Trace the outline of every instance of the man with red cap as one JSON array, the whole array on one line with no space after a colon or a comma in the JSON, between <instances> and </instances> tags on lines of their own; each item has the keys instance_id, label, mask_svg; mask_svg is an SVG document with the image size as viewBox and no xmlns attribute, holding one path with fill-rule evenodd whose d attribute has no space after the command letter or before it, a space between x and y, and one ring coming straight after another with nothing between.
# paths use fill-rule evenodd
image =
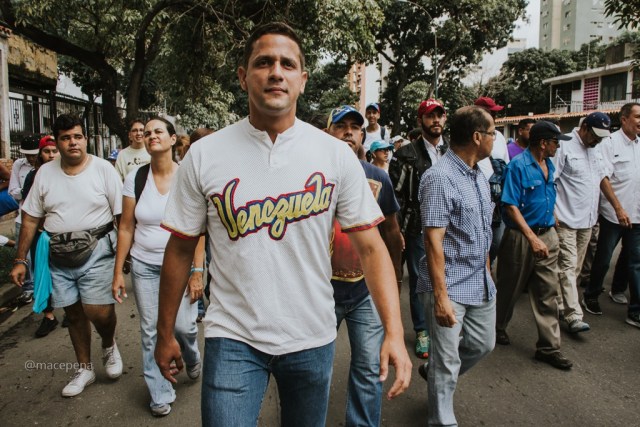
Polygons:
<instances>
[{"instance_id":1,"label":"man with red cap","mask_svg":"<svg viewBox=\"0 0 640 427\"><path fill-rule=\"evenodd\" d=\"M405 239L405 252L409 276L411 317L416 334L415 353L419 357L427 360L429 353L429 341L428 330L425 318L424 307L416 292L420 264L425 255L418 195L420 180L425 171L436 163L445 154L449 144L443 139L443 130L446 119L446 112L442 103L434 99L428 99L420 103L418 110L418 124L421 129L421 136L409 144L400 148L391 160L389 168L389 174L392 180L396 194L401 205L401 230Z\"/></svg>"},{"instance_id":2,"label":"man with red cap","mask_svg":"<svg viewBox=\"0 0 640 427\"><path fill-rule=\"evenodd\" d=\"M493 182L499 182L504 169L510 160L506 140L503 134L496 129L495 134L493 148L490 157L484 159L478 162L478 166L491 184L493 201L499 201L501 194L501 186L493 185ZM500 214L499 206L496 206L492 225L493 237L490 252L490 262L493 262L497 255L500 243L505 227ZM504 106L497 105L493 99L489 97L480 97L473 104L486 110L492 116L495 122L496 113L504 109ZM495 173L497 176L492 180L491 178Z\"/></svg>"}]
</instances>

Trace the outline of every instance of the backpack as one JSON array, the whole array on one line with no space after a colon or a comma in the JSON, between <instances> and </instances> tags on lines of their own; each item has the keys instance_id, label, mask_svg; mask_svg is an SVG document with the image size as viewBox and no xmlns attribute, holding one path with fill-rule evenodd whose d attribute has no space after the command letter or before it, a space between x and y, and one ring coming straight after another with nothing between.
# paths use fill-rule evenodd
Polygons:
<instances>
[{"instance_id":1,"label":"backpack","mask_svg":"<svg viewBox=\"0 0 640 427\"><path fill-rule=\"evenodd\" d=\"M507 165L505 161L501 159L496 159L491 156L490 159L494 174L493 173L489 180L490 189L492 201L497 204L500 203L503 187L504 175Z\"/></svg>"},{"instance_id":2,"label":"backpack","mask_svg":"<svg viewBox=\"0 0 640 427\"><path fill-rule=\"evenodd\" d=\"M145 187L148 177L150 170L150 164L145 164L137 169L134 182L134 191L136 203L138 202Z\"/></svg>"},{"instance_id":3,"label":"backpack","mask_svg":"<svg viewBox=\"0 0 640 427\"><path fill-rule=\"evenodd\" d=\"M381 132L381 139L384 140L385 138L386 129L384 126L380 126ZM367 127L363 127L362 129L364 138L363 140L363 142L365 138L366 140L366 133L367 135L366 128Z\"/></svg>"}]
</instances>

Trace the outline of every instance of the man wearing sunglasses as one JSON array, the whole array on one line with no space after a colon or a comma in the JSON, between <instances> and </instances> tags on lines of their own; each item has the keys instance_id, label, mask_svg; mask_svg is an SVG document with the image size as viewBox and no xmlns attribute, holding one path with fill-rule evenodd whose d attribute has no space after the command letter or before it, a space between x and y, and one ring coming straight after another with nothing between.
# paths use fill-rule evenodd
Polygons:
<instances>
[{"instance_id":1,"label":"man wearing sunglasses","mask_svg":"<svg viewBox=\"0 0 640 427\"><path fill-rule=\"evenodd\" d=\"M556 125L547 121L540 121L531 128L529 147L520 155L515 157L506 169L502 196L502 214L506 227L498 256L501 261L497 264L497 288L496 343L505 345L510 343L506 330L513 313L515 304L524 289L528 289L528 293L537 326L539 336L535 358L559 369L570 369L573 363L559 352L561 343L558 316L558 298L560 294L557 264L559 248L558 236L555 229L556 221L554 214L556 191L554 180L555 168L551 160L555 155L561 140L566 141L571 138L562 134Z\"/></svg>"}]
</instances>

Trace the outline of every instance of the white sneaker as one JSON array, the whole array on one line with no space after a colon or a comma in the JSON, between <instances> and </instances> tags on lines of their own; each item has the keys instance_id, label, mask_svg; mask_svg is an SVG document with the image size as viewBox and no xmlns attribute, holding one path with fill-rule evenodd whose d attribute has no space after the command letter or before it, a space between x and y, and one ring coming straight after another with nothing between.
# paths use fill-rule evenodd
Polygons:
<instances>
[{"instance_id":1,"label":"white sneaker","mask_svg":"<svg viewBox=\"0 0 640 427\"><path fill-rule=\"evenodd\" d=\"M202 363L198 362L196 364L192 365L187 365L186 370L188 377L193 380L197 379L200 376L201 372L201 364Z\"/></svg>"},{"instance_id":2,"label":"white sneaker","mask_svg":"<svg viewBox=\"0 0 640 427\"><path fill-rule=\"evenodd\" d=\"M153 406L151 407L151 411L153 416L160 417L168 415L171 411L171 405L169 404L164 404L157 406Z\"/></svg>"},{"instance_id":3,"label":"white sneaker","mask_svg":"<svg viewBox=\"0 0 640 427\"><path fill-rule=\"evenodd\" d=\"M114 343L112 347L104 348L102 349L103 355L102 359L108 378L115 379L121 376L123 370L123 366L121 356L118 350L117 345L114 340Z\"/></svg>"},{"instance_id":4,"label":"white sneaker","mask_svg":"<svg viewBox=\"0 0 640 427\"><path fill-rule=\"evenodd\" d=\"M628 301L624 293L612 293L610 290L609 295L613 302L614 302L618 304L628 304Z\"/></svg>"},{"instance_id":5,"label":"white sneaker","mask_svg":"<svg viewBox=\"0 0 640 427\"><path fill-rule=\"evenodd\" d=\"M77 370L69 383L63 388L62 393L62 397L73 397L79 394L83 391L85 387L91 384L95 381L95 374L93 370L86 369L80 368L82 369Z\"/></svg>"}]
</instances>

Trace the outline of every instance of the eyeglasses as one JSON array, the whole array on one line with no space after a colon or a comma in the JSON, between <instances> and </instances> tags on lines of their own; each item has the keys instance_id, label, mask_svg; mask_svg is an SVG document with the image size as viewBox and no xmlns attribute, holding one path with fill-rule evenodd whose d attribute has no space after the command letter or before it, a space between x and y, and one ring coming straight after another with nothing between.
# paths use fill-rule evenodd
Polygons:
<instances>
[{"instance_id":1,"label":"eyeglasses","mask_svg":"<svg viewBox=\"0 0 640 427\"><path fill-rule=\"evenodd\" d=\"M495 130L490 132L489 131L481 130L477 130L476 132L491 136L494 140L496 138L497 132Z\"/></svg>"}]
</instances>

